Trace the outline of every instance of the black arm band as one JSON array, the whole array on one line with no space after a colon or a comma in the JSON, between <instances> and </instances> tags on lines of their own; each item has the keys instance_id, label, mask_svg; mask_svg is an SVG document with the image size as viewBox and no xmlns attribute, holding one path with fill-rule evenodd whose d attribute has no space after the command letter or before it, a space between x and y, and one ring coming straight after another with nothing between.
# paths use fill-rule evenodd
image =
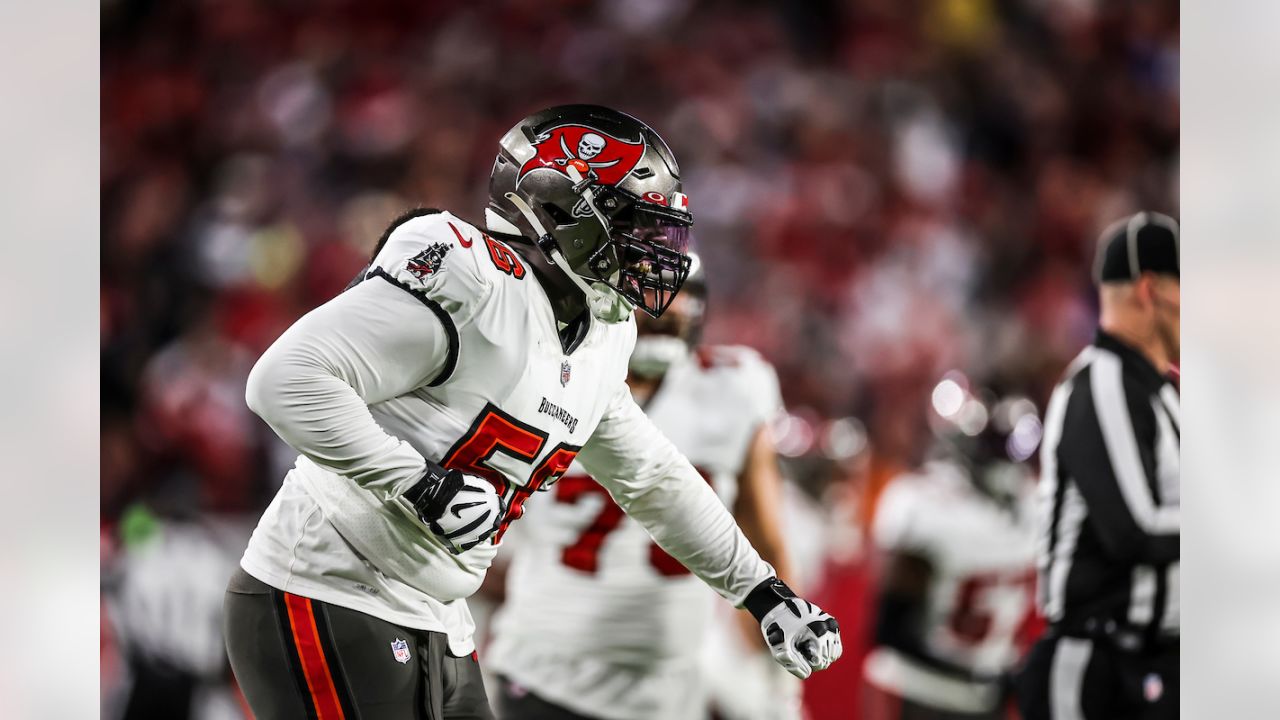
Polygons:
<instances>
[{"instance_id":1,"label":"black arm band","mask_svg":"<svg viewBox=\"0 0 1280 720\"><path fill-rule=\"evenodd\" d=\"M783 582L775 576L764 580L748 593L744 601L743 605L758 621L762 621L764 616L774 608L785 600L796 597L795 593Z\"/></svg>"}]
</instances>

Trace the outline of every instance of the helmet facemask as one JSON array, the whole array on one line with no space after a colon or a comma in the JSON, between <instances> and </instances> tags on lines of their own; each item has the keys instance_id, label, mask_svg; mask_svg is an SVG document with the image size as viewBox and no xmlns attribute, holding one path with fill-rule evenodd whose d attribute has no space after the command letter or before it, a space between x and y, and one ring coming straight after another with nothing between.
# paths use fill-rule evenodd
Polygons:
<instances>
[{"instance_id":1,"label":"helmet facemask","mask_svg":"<svg viewBox=\"0 0 1280 720\"><path fill-rule=\"evenodd\" d=\"M629 371L640 378L656 378L665 374L672 366L690 355L699 343L703 326L706 308L706 287L697 254L690 254L692 266L689 276L679 294L660 317L655 318L644 315L636 317L638 335L629 363Z\"/></svg>"},{"instance_id":2,"label":"helmet facemask","mask_svg":"<svg viewBox=\"0 0 1280 720\"><path fill-rule=\"evenodd\" d=\"M601 204L611 209L609 216L600 220L606 224L608 238L586 259L583 270L618 293L629 303L656 318L668 308L689 275L692 262L688 254L691 220L688 213L642 200L620 189L609 187L597 187L594 198L586 201Z\"/></svg>"}]
</instances>

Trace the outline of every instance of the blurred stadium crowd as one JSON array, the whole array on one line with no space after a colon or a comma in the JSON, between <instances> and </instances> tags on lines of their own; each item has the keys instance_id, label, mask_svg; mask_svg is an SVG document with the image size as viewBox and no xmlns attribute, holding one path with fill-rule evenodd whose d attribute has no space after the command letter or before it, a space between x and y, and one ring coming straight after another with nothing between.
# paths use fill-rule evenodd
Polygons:
<instances>
[{"instance_id":1,"label":"blurred stadium crowd","mask_svg":"<svg viewBox=\"0 0 1280 720\"><path fill-rule=\"evenodd\" d=\"M430 0L108 0L102 4L102 509L104 581L104 703L118 713L120 686L145 681L120 660L141 651L140 627L179 622L170 610L113 599L150 596L131 576L180 587L194 599L181 605L182 623L216 622L222 587L253 522L295 456L243 404L244 379L257 356L296 317L337 293L360 268L386 224L408 206L435 206L479 222L497 139L516 119L539 107L585 100L629 111L659 129L681 161L711 288L707 341L752 345L777 365L790 416L779 424L778 444L791 475L810 495L836 499L826 560L833 567L852 564L878 488L918 462L929 443L928 397L944 371L961 370L977 383L1042 401L1065 364L1091 337L1095 318L1089 267L1098 230L1138 207L1176 214L1179 134L1178 5L1171 0L821 0L813 2L696 2L692 0ZM167 654L197 675L221 672L219 647L189 633ZM161 533L173 560L129 551ZM233 699L209 702L206 717L237 717Z\"/></svg>"}]
</instances>

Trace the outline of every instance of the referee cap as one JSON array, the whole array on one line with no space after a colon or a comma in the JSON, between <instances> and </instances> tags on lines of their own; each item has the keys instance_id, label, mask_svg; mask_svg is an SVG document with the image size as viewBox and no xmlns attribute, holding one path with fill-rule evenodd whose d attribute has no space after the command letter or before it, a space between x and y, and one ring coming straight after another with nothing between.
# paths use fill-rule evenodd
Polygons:
<instances>
[{"instance_id":1,"label":"referee cap","mask_svg":"<svg viewBox=\"0 0 1280 720\"><path fill-rule=\"evenodd\" d=\"M1111 224L1101 235L1094 271L1095 280L1099 283L1134 281L1145 271L1180 278L1179 224L1173 218L1159 213L1144 211Z\"/></svg>"}]
</instances>

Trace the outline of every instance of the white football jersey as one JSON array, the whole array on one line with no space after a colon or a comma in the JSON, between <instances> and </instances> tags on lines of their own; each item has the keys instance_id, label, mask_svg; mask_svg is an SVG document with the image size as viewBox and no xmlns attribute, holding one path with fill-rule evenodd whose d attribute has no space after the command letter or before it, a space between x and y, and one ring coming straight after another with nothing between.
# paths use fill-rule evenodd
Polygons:
<instances>
[{"instance_id":1,"label":"white football jersey","mask_svg":"<svg viewBox=\"0 0 1280 720\"><path fill-rule=\"evenodd\" d=\"M930 461L921 472L894 479L882 495L873 524L873 539L880 550L906 552L928 559L933 569L923 627L925 648L932 656L982 675L996 675L1009 669L1017 661L1016 633L1033 608L1035 531L1033 526L1034 486L1028 477L1014 506L1005 508L981 493L954 463ZM989 685L970 687L939 675L888 648L877 648L869 655L865 668L867 679L881 688L925 704L959 712L985 712L992 701Z\"/></svg>"},{"instance_id":2,"label":"white football jersey","mask_svg":"<svg viewBox=\"0 0 1280 720\"><path fill-rule=\"evenodd\" d=\"M250 378L250 392L275 430L303 454L256 529L241 563L245 570L276 588L352 608L404 626L447 632L455 655L472 652L474 624L463 600L477 590L510 522L520 518L526 497L552 487L579 454L652 531L680 551L699 554L694 564L706 581L735 602L772 571L750 547L727 513L706 512L720 505L670 443L664 441L631 400L623 380L636 333L633 320L610 325L593 319L580 344L569 353L562 348L549 300L530 268L507 246L448 213L434 213L405 222L392 233L362 282L294 324L264 356ZM459 555L451 554L425 529L401 494L422 476L423 458L491 480L509 503L503 526L493 539ZM442 329L441 358L430 373L387 388L388 378L405 375L402 365L420 360L395 340L415 323ZM700 533L688 533L683 526L698 517L709 521Z\"/></svg>"},{"instance_id":3,"label":"white football jersey","mask_svg":"<svg viewBox=\"0 0 1280 720\"><path fill-rule=\"evenodd\" d=\"M604 489L576 464L552 491L529 500L529 515L520 528L520 542L511 546L506 599L495 620L494 639L486 654L491 668L548 700L589 715L617 720L699 717L706 704L701 700L697 666L706 627L711 618L713 596L681 564L659 548L640 524L626 517ZM737 484L753 435L782 409L776 373L756 352L742 347L707 348L672 365L644 411L690 460L728 507L737 497Z\"/></svg>"}]
</instances>

